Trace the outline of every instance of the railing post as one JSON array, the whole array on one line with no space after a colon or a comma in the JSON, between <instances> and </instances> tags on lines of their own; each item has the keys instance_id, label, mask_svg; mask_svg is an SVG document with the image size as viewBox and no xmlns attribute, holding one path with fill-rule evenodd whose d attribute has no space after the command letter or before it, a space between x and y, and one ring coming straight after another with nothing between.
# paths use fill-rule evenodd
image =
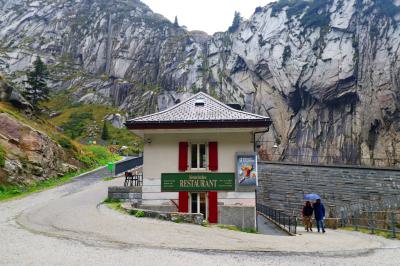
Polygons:
<instances>
[{"instance_id":1,"label":"railing post","mask_svg":"<svg viewBox=\"0 0 400 266\"><path fill-rule=\"evenodd\" d=\"M281 219L280 211L278 211L278 223L281 224L280 217Z\"/></svg>"},{"instance_id":2,"label":"railing post","mask_svg":"<svg viewBox=\"0 0 400 266\"><path fill-rule=\"evenodd\" d=\"M346 225L345 217L344 212L345 211L341 210L341 217L342 227L345 227Z\"/></svg>"},{"instance_id":3,"label":"railing post","mask_svg":"<svg viewBox=\"0 0 400 266\"><path fill-rule=\"evenodd\" d=\"M392 212L391 215L391 220L392 234L392 238L396 238L396 219L395 212Z\"/></svg>"},{"instance_id":4,"label":"railing post","mask_svg":"<svg viewBox=\"0 0 400 266\"><path fill-rule=\"evenodd\" d=\"M357 212L355 216L356 217L354 222L355 224L355 231L358 231L359 230L358 226L360 225L358 223L359 221Z\"/></svg>"},{"instance_id":5,"label":"railing post","mask_svg":"<svg viewBox=\"0 0 400 266\"><path fill-rule=\"evenodd\" d=\"M375 229L373 224L372 213L370 208L370 211L368 213L369 222L371 234L375 234Z\"/></svg>"}]
</instances>

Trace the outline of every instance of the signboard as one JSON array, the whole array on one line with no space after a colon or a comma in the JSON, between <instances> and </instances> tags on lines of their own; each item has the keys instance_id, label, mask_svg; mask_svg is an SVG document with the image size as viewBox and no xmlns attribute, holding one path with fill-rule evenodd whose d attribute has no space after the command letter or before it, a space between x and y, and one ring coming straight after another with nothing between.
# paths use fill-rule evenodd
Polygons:
<instances>
[{"instance_id":1,"label":"signboard","mask_svg":"<svg viewBox=\"0 0 400 266\"><path fill-rule=\"evenodd\" d=\"M257 174L257 155L254 153L239 153L237 154L236 155L236 171L237 185L240 187L244 187L257 186L258 179Z\"/></svg>"},{"instance_id":2,"label":"signboard","mask_svg":"<svg viewBox=\"0 0 400 266\"><path fill-rule=\"evenodd\" d=\"M192 191L235 191L235 173L161 173L161 191L164 192Z\"/></svg>"}]
</instances>

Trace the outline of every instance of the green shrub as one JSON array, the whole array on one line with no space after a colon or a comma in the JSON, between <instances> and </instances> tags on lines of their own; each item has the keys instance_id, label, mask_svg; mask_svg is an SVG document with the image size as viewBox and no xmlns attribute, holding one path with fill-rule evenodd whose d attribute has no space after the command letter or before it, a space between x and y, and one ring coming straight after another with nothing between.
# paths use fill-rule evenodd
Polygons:
<instances>
[{"instance_id":1,"label":"green shrub","mask_svg":"<svg viewBox=\"0 0 400 266\"><path fill-rule=\"evenodd\" d=\"M5 163L5 152L2 146L0 144L0 167L4 167Z\"/></svg>"},{"instance_id":2,"label":"green shrub","mask_svg":"<svg viewBox=\"0 0 400 266\"><path fill-rule=\"evenodd\" d=\"M101 139L104 140L109 140L110 138L110 136L107 123L108 122L104 121L103 126L103 127L101 135Z\"/></svg>"},{"instance_id":3,"label":"green shrub","mask_svg":"<svg viewBox=\"0 0 400 266\"><path fill-rule=\"evenodd\" d=\"M240 12L235 11L234 16L234 18L232 24L229 28L228 31L231 33L235 32L240 26L241 22L242 22L242 18Z\"/></svg>"},{"instance_id":4,"label":"green shrub","mask_svg":"<svg viewBox=\"0 0 400 266\"><path fill-rule=\"evenodd\" d=\"M118 199L112 199L108 198L104 200L103 203L119 203L122 202Z\"/></svg>"},{"instance_id":5,"label":"green shrub","mask_svg":"<svg viewBox=\"0 0 400 266\"><path fill-rule=\"evenodd\" d=\"M60 146L64 148L69 149L73 148L73 145L70 140L64 137L60 137L62 138L58 139L58 142Z\"/></svg>"},{"instance_id":6,"label":"green shrub","mask_svg":"<svg viewBox=\"0 0 400 266\"><path fill-rule=\"evenodd\" d=\"M137 212L136 210L135 217L140 218L141 217L145 217L145 215L144 211L140 210L138 210Z\"/></svg>"},{"instance_id":7,"label":"green shrub","mask_svg":"<svg viewBox=\"0 0 400 266\"><path fill-rule=\"evenodd\" d=\"M179 217L175 217L174 219L171 220L176 223L180 223L184 222L184 218L181 216L177 216Z\"/></svg>"},{"instance_id":8,"label":"green shrub","mask_svg":"<svg viewBox=\"0 0 400 266\"><path fill-rule=\"evenodd\" d=\"M209 222L206 220L202 220L204 221L200 224L204 227L208 227L209 226Z\"/></svg>"},{"instance_id":9,"label":"green shrub","mask_svg":"<svg viewBox=\"0 0 400 266\"><path fill-rule=\"evenodd\" d=\"M89 112L89 113L84 112L86 113L72 113L69 118L68 121L62 124L61 127L64 131L66 135L67 135L72 139L82 136L85 134L87 125L91 123L94 119L93 114Z\"/></svg>"}]
</instances>

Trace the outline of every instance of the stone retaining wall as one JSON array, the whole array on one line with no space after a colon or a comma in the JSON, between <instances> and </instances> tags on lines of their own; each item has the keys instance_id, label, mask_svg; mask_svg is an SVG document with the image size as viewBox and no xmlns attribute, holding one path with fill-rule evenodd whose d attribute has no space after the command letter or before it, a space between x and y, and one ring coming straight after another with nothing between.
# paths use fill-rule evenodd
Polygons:
<instances>
[{"instance_id":1,"label":"stone retaining wall","mask_svg":"<svg viewBox=\"0 0 400 266\"><path fill-rule=\"evenodd\" d=\"M201 225L203 223L204 219L203 214L199 213L193 213L171 212L159 211L153 210L136 208L132 207L132 205L128 203L125 203L120 206L124 209L129 213L135 216L136 212L140 211L144 213L144 217L153 218L162 220L166 220L179 223L181 222L190 223Z\"/></svg>"},{"instance_id":2,"label":"stone retaining wall","mask_svg":"<svg viewBox=\"0 0 400 266\"><path fill-rule=\"evenodd\" d=\"M142 199L142 187L127 187L120 186L116 187L108 187L108 199L115 200L128 201L132 201L130 202L136 201L140 203Z\"/></svg>"},{"instance_id":3,"label":"stone retaining wall","mask_svg":"<svg viewBox=\"0 0 400 266\"><path fill-rule=\"evenodd\" d=\"M255 228L255 207L247 206L236 206L218 205L218 223L221 224L234 225L240 228Z\"/></svg>"},{"instance_id":4,"label":"stone retaining wall","mask_svg":"<svg viewBox=\"0 0 400 266\"><path fill-rule=\"evenodd\" d=\"M303 195L309 193L316 193L321 196L327 211L327 217L340 217L344 210L347 211L356 206L367 205L372 201L378 209L389 207L388 205L400 204L400 170L394 169L339 166L302 165L287 163L283 163L261 162L258 167L259 171L259 186L257 196L257 201L273 208L280 209L291 215L299 215L303 205Z\"/></svg>"}]
</instances>

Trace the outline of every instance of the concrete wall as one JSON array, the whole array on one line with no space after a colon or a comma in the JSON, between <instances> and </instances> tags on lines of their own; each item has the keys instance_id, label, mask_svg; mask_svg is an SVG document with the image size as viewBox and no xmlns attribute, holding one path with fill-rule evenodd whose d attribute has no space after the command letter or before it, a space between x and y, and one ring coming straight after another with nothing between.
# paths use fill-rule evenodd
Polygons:
<instances>
[{"instance_id":1,"label":"concrete wall","mask_svg":"<svg viewBox=\"0 0 400 266\"><path fill-rule=\"evenodd\" d=\"M218 141L218 172L235 172L235 154L238 152L251 152L253 148L252 139L252 134L249 132L222 132L206 133L169 133L145 134L144 139L150 139L152 143L146 143L144 147L144 156L143 173L144 177L143 190L143 205L171 205L171 200L178 202L178 193L161 193L161 173L174 173L178 171L179 142L185 141L188 142L201 142ZM218 205L225 205L241 204L245 206L254 206L255 200L255 196L254 192L218 192ZM208 151L206 153L208 157Z\"/></svg>"},{"instance_id":2,"label":"concrete wall","mask_svg":"<svg viewBox=\"0 0 400 266\"><path fill-rule=\"evenodd\" d=\"M303 204L303 195L309 193L316 193L320 195L325 205L332 216L339 217L341 210L349 210L354 206L366 205L370 201L379 202L378 206L388 198L397 198L400 194L400 171L393 169L366 168L362 167L300 165L285 163L259 163L259 185L257 197L257 201L271 207L283 210L289 214L295 214L299 215Z\"/></svg>"},{"instance_id":3,"label":"concrete wall","mask_svg":"<svg viewBox=\"0 0 400 266\"><path fill-rule=\"evenodd\" d=\"M223 224L234 225L243 228L255 228L255 207L247 206L219 206L218 209L218 223Z\"/></svg>"}]
</instances>

